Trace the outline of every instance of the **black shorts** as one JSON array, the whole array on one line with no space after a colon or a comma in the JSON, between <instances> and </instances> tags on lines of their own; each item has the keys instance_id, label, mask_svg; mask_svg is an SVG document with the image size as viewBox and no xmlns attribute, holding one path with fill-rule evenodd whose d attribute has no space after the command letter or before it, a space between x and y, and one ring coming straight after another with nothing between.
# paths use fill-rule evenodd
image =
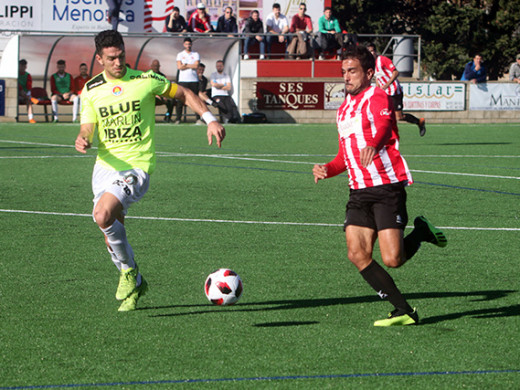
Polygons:
<instances>
[{"instance_id":1,"label":"black shorts","mask_svg":"<svg viewBox=\"0 0 520 390\"><path fill-rule=\"evenodd\" d=\"M394 111L402 111L403 109L403 94L401 93L402 94L398 94L391 96L391 97L394 107Z\"/></svg>"},{"instance_id":2,"label":"black shorts","mask_svg":"<svg viewBox=\"0 0 520 390\"><path fill-rule=\"evenodd\" d=\"M395 228L404 230L408 221L408 216L406 208L406 199L405 182L382 185L356 190L350 190L350 196L346 206L346 217L344 227L351 225L366 227L379 231L390 228Z\"/></svg>"}]
</instances>

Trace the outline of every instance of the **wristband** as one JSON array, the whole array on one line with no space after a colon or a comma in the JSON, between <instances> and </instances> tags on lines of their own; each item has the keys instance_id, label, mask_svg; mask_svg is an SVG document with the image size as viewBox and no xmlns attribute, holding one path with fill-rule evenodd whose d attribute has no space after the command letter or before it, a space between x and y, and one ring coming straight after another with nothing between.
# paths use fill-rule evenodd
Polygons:
<instances>
[{"instance_id":1,"label":"wristband","mask_svg":"<svg viewBox=\"0 0 520 390\"><path fill-rule=\"evenodd\" d=\"M210 111L206 111L208 112L203 113L201 117L206 123L207 124L211 123L209 122L217 121L217 120L212 114Z\"/></svg>"}]
</instances>

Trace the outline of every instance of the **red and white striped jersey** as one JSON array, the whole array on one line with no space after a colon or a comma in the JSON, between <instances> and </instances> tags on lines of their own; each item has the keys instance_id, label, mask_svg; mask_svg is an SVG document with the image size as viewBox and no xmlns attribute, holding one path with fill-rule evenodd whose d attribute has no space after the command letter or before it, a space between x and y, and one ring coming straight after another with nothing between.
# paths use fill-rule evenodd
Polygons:
<instances>
[{"instance_id":1,"label":"red and white striped jersey","mask_svg":"<svg viewBox=\"0 0 520 390\"><path fill-rule=\"evenodd\" d=\"M385 85L389 81L392 76L393 71L397 69L396 68L393 63L390 59L384 56L379 55L376 60L375 72L375 76L378 83L381 86ZM402 89L399 82L397 78L396 78L385 91L388 95L393 96L397 94L402 94Z\"/></svg>"},{"instance_id":2,"label":"red and white striped jersey","mask_svg":"<svg viewBox=\"0 0 520 390\"><path fill-rule=\"evenodd\" d=\"M358 189L400 182L413 183L412 177L405 160L399 152L399 138L395 115L390 97L380 88L371 86L357 95L348 95L343 103L337 111L337 122L339 142L338 154L332 161L325 165L327 169L327 177L331 177L348 170L349 177L349 188ZM369 145L376 148L377 152L371 164L366 168L361 165L360 158L360 151Z\"/></svg>"}]
</instances>

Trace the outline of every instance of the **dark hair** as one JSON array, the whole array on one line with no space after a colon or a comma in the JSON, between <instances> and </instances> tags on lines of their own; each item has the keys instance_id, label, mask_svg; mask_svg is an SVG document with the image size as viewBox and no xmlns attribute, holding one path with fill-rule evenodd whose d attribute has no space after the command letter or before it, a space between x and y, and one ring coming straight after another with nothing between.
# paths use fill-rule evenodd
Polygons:
<instances>
[{"instance_id":1,"label":"dark hair","mask_svg":"<svg viewBox=\"0 0 520 390\"><path fill-rule=\"evenodd\" d=\"M324 10L324 12L329 10L332 11L332 8L330 7L325 7Z\"/></svg>"},{"instance_id":2,"label":"dark hair","mask_svg":"<svg viewBox=\"0 0 520 390\"><path fill-rule=\"evenodd\" d=\"M375 69L375 61L374 57L368 50L365 46L358 46L350 45L346 49L342 54L342 60L351 59L358 59L365 73L370 69Z\"/></svg>"},{"instance_id":3,"label":"dark hair","mask_svg":"<svg viewBox=\"0 0 520 390\"><path fill-rule=\"evenodd\" d=\"M250 12L252 13L249 15L252 15L256 13L257 14L259 14L259 11L258 10L254 10Z\"/></svg>"},{"instance_id":4,"label":"dark hair","mask_svg":"<svg viewBox=\"0 0 520 390\"><path fill-rule=\"evenodd\" d=\"M95 36L96 53L101 56L104 48L115 47L119 48L124 50L124 44L123 39L121 35L118 31L114 30L104 30Z\"/></svg>"},{"instance_id":5,"label":"dark hair","mask_svg":"<svg viewBox=\"0 0 520 390\"><path fill-rule=\"evenodd\" d=\"M279 3L273 3L272 9L273 8L275 8L280 9L281 7Z\"/></svg>"},{"instance_id":6,"label":"dark hair","mask_svg":"<svg viewBox=\"0 0 520 390\"><path fill-rule=\"evenodd\" d=\"M374 47L372 48L377 49L375 44L371 42L365 45L366 48L370 47Z\"/></svg>"},{"instance_id":7,"label":"dark hair","mask_svg":"<svg viewBox=\"0 0 520 390\"><path fill-rule=\"evenodd\" d=\"M201 62L200 61L198 66L205 68L206 67L204 63Z\"/></svg>"},{"instance_id":8,"label":"dark hair","mask_svg":"<svg viewBox=\"0 0 520 390\"><path fill-rule=\"evenodd\" d=\"M221 59L220 59L216 61L216 63L220 63L224 64L224 61Z\"/></svg>"},{"instance_id":9,"label":"dark hair","mask_svg":"<svg viewBox=\"0 0 520 390\"><path fill-rule=\"evenodd\" d=\"M19 62L19 65L27 65L27 61L25 59L21 59Z\"/></svg>"},{"instance_id":10,"label":"dark hair","mask_svg":"<svg viewBox=\"0 0 520 390\"><path fill-rule=\"evenodd\" d=\"M173 11L176 11L180 13L180 11L179 7L175 6L174 8L173 6Z\"/></svg>"},{"instance_id":11,"label":"dark hair","mask_svg":"<svg viewBox=\"0 0 520 390\"><path fill-rule=\"evenodd\" d=\"M82 63L81 62L80 67L84 66L88 66L87 65L86 63Z\"/></svg>"},{"instance_id":12,"label":"dark hair","mask_svg":"<svg viewBox=\"0 0 520 390\"><path fill-rule=\"evenodd\" d=\"M184 37L183 43L186 42L192 42L192 39L190 37L186 37L185 39Z\"/></svg>"},{"instance_id":13,"label":"dark hair","mask_svg":"<svg viewBox=\"0 0 520 390\"><path fill-rule=\"evenodd\" d=\"M61 59L57 61L57 64L60 65L64 65L66 64L65 60Z\"/></svg>"}]
</instances>

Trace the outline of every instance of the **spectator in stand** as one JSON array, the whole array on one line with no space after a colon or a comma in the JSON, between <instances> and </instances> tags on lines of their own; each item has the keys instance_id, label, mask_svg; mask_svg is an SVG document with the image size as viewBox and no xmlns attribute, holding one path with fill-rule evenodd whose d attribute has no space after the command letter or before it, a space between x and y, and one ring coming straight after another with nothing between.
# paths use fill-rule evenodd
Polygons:
<instances>
[{"instance_id":1,"label":"spectator in stand","mask_svg":"<svg viewBox=\"0 0 520 390\"><path fill-rule=\"evenodd\" d=\"M170 16L165 19L165 27L167 32L171 32L182 33L187 32L187 24L185 19L180 13L179 7L175 6Z\"/></svg>"},{"instance_id":2,"label":"spectator in stand","mask_svg":"<svg viewBox=\"0 0 520 390\"><path fill-rule=\"evenodd\" d=\"M250 46L256 41L258 41L260 48L260 58L261 60L265 58L265 50L264 29L262 20L259 17L259 13L257 10L253 10L250 15L250 17L246 20L245 25L243 31L244 34L247 34L244 44L244 60L248 60L250 58L248 54Z\"/></svg>"},{"instance_id":3,"label":"spectator in stand","mask_svg":"<svg viewBox=\"0 0 520 390\"><path fill-rule=\"evenodd\" d=\"M168 123L171 122L171 117L173 110L175 100L161 95L156 95L155 98L156 105L160 105L163 104L167 106L167 111L164 118L164 122ZM166 77L160 70L160 63L158 59L154 59L150 65L150 69L155 73L160 75L166 78Z\"/></svg>"},{"instance_id":4,"label":"spectator in stand","mask_svg":"<svg viewBox=\"0 0 520 390\"><path fill-rule=\"evenodd\" d=\"M220 16L217 23L217 27L216 32L223 33L228 33L228 36L232 36L238 32L237 20L233 15L233 11L232 7L226 7L224 15Z\"/></svg>"},{"instance_id":5,"label":"spectator in stand","mask_svg":"<svg viewBox=\"0 0 520 390\"><path fill-rule=\"evenodd\" d=\"M119 15L121 7L123 3L123 0L107 0L108 8L107 20L112 26L112 30L116 30L117 32L119 21Z\"/></svg>"},{"instance_id":6,"label":"spectator in stand","mask_svg":"<svg viewBox=\"0 0 520 390\"><path fill-rule=\"evenodd\" d=\"M516 57L516 62L515 62L510 66L509 75L509 80L512 82L520 83L520 55L519 53Z\"/></svg>"},{"instance_id":7,"label":"spectator in stand","mask_svg":"<svg viewBox=\"0 0 520 390\"><path fill-rule=\"evenodd\" d=\"M86 63L82 63L79 68L80 72L79 76L74 79L74 89L77 96L78 103L77 106L78 111L73 113L73 121L76 122L78 117L81 110L81 101L80 96L82 91L85 84L90 78L88 74L88 67Z\"/></svg>"},{"instance_id":8,"label":"spectator in stand","mask_svg":"<svg viewBox=\"0 0 520 390\"><path fill-rule=\"evenodd\" d=\"M190 31L194 32L203 33L209 33L213 31L212 26L210 22L210 16L206 12L205 5L201 2L197 3L197 8L195 12L193 12L189 19L188 23L188 27Z\"/></svg>"},{"instance_id":9,"label":"spectator in stand","mask_svg":"<svg viewBox=\"0 0 520 390\"><path fill-rule=\"evenodd\" d=\"M293 16L290 25L290 32L294 34L292 37L287 50L290 59L293 59L296 54L296 59L309 56L309 51L310 47L309 43L311 34L313 30L312 21L310 16L306 15L306 4L302 2L299 6L299 12Z\"/></svg>"},{"instance_id":10,"label":"spectator in stand","mask_svg":"<svg viewBox=\"0 0 520 390\"><path fill-rule=\"evenodd\" d=\"M28 118L29 123L37 123L34 119L32 107L32 103L33 103L31 95L32 83L32 78L30 74L26 71L27 67L27 61L24 59L19 60L18 86L18 104L25 104L27 108L27 112Z\"/></svg>"},{"instance_id":11,"label":"spectator in stand","mask_svg":"<svg viewBox=\"0 0 520 390\"><path fill-rule=\"evenodd\" d=\"M285 35L289 32L289 23L287 17L281 13L281 8L279 3L274 3L272 9L273 12L267 16L266 21L266 29L267 53L270 54L273 42L285 43L285 51L287 48L287 39Z\"/></svg>"},{"instance_id":12,"label":"spectator in stand","mask_svg":"<svg viewBox=\"0 0 520 390\"><path fill-rule=\"evenodd\" d=\"M232 88L231 79L229 75L224 72L224 63L221 59L216 62L216 67L217 71L211 74L211 87L212 85L211 94L212 98L219 110L219 113L224 123L230 123L228 122L239 123L240 121L240 114L238 113L238 109L233 99L229 94Z\"/></svg>"},{"instance_id":13,"label":"spectator in stand","mask_svg":"<svg viewBox=\"0 0 520 390\"><path fill-rule=\"evenodd\" d=\"M318 22L319 28L318 42L320 54L319 59L321 60L325 59L323 53L332 51L334 52L341 48L343 44L343 38L338 19L332 15L332 11L331 7L325 7L324 13L320 18Z\"/></svg>"},{"instance_id":14,"label":"spectator in stand","mask_svg":"<svg viewBox=\"0 0 520 390\"><path fill-rule=\"evenodd\" d=\"M57 61L57 72L51 75L50 79L51 91L52 95L51 98L51 102L53 117L53 122L58 122L58 104L63 101L69 101L73 103L73 115L78 112L79 106L79 100L75 92L74 82L71 74L65 72L66 66L66 62L61 59Z\"/></svg>"},{"instance_id":15,"label":"spectator in stand","mask_svg":"<svg viewBox=\"0 0 520 390\"><path fill-rule=\"evenodd\" d=\"M176 59L178 72L177 84L192 91L197 96L199 89L199 79L197 74L197 70L200 62L200 55L196 52L192 51L192 39L188 37L183 41L184 50L178 54ZM179 124L181 120L184 104L182 100L176 100L176 117L175 124ZM197 114L197 124L203 124Z\"/></svg>"},{"instance_id":16,"label":"spectator in stand","mask_svg":"<svg viewBox=\"0 0 520 390\"><path fill-rule=\"evenodd\" d=\"M487 76L486 69L482 61L482 57L478 52L474 57L472 61L468 62L465 67L463 74L461 78L462 81L469 81L474 84L478 83L482 83L486 82Z\"/></svg>"}]
</instances>

